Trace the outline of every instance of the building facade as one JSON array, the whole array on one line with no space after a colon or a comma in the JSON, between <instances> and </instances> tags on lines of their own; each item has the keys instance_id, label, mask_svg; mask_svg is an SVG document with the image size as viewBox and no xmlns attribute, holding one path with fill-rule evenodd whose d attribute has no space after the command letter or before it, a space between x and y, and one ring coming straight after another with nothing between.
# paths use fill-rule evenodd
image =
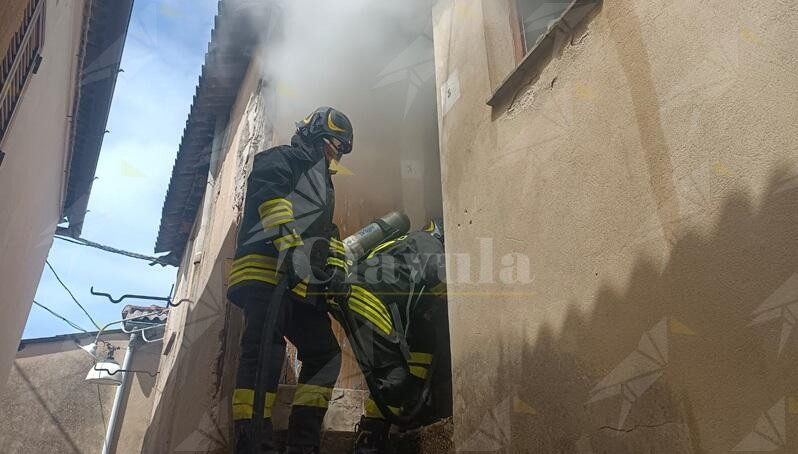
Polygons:
<instances>
[{"instance_id":1,"label":"building facade","mask_svg":"<svg viewBox=\"0 0 798 454\"><path fill-rule=\"evenodd\" d=\"M36 339L26 339L21 342L5 388L0 393L0 405L4 410L0 416L0 448L5 452L60 453L94 453L102 451L117 386L91 384L84 380L88 371L93 367L93 359L80 348L93 342L97 332ZM142 453L142 444L149 422L154 395L155 375L163 346L160 341L147 344L138 344L129 368L140 372L132 373L120 409L121 418L117 426L116 445L111 447L111 452L126 453ZM121 362L130 336L118 330L105 332L101 338L120 349L115 356Z\"/></svg>"},{"instance_id":2,"label":"building facade","mask_svg":"<svg viewBox=\"0 0 798 454\"><path fill-rule=\"evenodd\" d=\"M375 109L375 100L353 95L350 99L305 97L297 101L280 82L269 76L263 66L270 57L271 39L265 24L274 23L256 3L222 1L204 65L166 195L156 251L169 253L166 258L179 267L175 298L189 300L171 312L157 387L152 421L144 449L215 451L227 450L232 430L231 400L243 314L226 300L227 278L234 253L237 228L243 206L246 178L254 155L274 145L289 142L296 122L320 105L331 104L348 114L355 126L356 150L342 161L347 168L334 178L336 187L336 221L344 236L354 233L374 219L395 210L408 212L417 228L429 217L441 214L437 135L430 40L428 62L430 75L419 88L417 102L405 106L406 91L403 85L395 94L374 90L375 96L400 96L402 103L389 109ZM336 329L344 347L343 371L337 386L344 389L365 389L364 381L340 331ZM375 66L369 75L352 74L352 80L339 88L341 94L355 94L374 83L381 68ZM295 353L290 346L284 382L290 382L298 366ZM406 41L397 42L384 65L417 37L411 34ZM390 130L387 124L405 125ZM284 112L296 109L290 116Z\"/></svg>"},{"instance_id":3,"label":"building facade","mask_svg":"<svg viewBox=\"0 0 798 454\"><path fill-rule=\"evenodd\" d=\"M783 2L680 2L665 4L642 0L547 2L535 0L438 0L431 9L434 78L418 97L437 102L413 112L404 129L424 141L393 153L357 153L412 142L385 136L384 117L354 114L356 153L345 163L355 176L337 176L339 224L346 235L386 211L409 211L415 225L442 209L445 219L456 449L466 452L716 452L794 449L790 433L798 427L793 306L798 296L796 277L797 136L798 80L791 70L796 64L796 9ZM260 59L271 56L261 34L242 26L233 4L224 1L170 183L157 247L179 265L177 296L191 300L170 318L147 447L188 447L202 452L223 450L231 435L229 407L242 317L224 299L248 164L254 153L286 139L287 124L274 109L291 91L264 76ZM374 75L354 74L345 94L374 81ZM336 107L360 113L356 101ZM380 101L353 96L366 104Z\"/></svg>"},{"instance_id":4,"label":"building facade","mask_svg":"<svg viewBox=\"0 0 798 454\"><path fill-rule=\"evenodd\" d=\"M25 325L55 232L77 238L80 234L103 137L132 7L132 0L110 1L3 0L0 4L0 49L4 52L0 77L0 174L0 258L0 383L4 383Z\"/></svg>"},{"instance_id":5,"label":"building facade","mask_svg":"<svg viewBox=\"0 0 798 454\"><path fill-rule=\"evenodd\" d=\"M455 443L462 451L544 452L709 452L795 450L796 411L794 362L798 352L789 305L796 300L796 207L798 79L792 69L798 57L797 11L791 4L756 1L743 2L614 0L553 3L527 0L439 0L434 8L434 39L447 252L472 256L470 275L449 275L449 306L453 362Z\"/></svg>"}]
</instances>

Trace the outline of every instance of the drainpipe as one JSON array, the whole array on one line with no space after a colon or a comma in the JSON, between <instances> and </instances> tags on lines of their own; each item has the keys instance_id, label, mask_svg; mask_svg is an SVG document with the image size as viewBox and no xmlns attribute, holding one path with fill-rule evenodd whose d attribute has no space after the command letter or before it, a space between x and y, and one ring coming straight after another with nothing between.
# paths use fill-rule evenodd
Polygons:
<instances>
[{"instance_id":1,"label":"drainpipe","mask_svg":"<svg viewBox=\"0 0 798 454\"><path fill-rule=\"evenodd\" d=\"M129 370L132 362L133 353L134 347L137 341L137 333L131 333L124 359L121 372L122 376L121 384L117 388L111 413L108 424L103 447L102 454L115 454L116 451L115 446L117 442L118 434L117 426L122 415L121 408L126 397L129 384L130 373L124 371Z\"/></svg>"}]
</instances>

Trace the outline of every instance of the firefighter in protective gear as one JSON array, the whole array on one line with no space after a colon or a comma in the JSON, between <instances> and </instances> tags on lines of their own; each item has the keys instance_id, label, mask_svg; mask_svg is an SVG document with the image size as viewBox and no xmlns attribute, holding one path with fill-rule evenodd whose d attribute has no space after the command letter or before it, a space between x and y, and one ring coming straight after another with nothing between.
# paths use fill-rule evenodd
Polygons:
<instances>
[{"instance_id":1,"label":"firefighter in protective gear","mask_svg":"<svg viewBox=\"0 0 798 454\"><path fill-rule=\"evenodd\" d=\"M447 341L445 350L448 354L448 334L446 304L445 264L442 220L430 221L425 229L383 243L374 248L353 270L347 281L351 287L347 301L348 308L354 316L354 328L362 340L367 358L358 358L359 362L367 364L375 380L381 396L391 411L397 414L415 407L421 396L435 353L445 351L438 348L443 335ZM366 401L365 412L359 425L355 448L356 454L379 453L385 452L390 426L372 396ZM340 318L343 309L338 295L332 295L332 313ZM420 420L418 424L431 422Z\"/></svg>"},{"instance_id":2,"label":"firefighter in protective gear","mask_svg":"<svg viewBox=\"0 0 798 454\"><path fill-rule=\"evenodd\" d=\"M236 427L236 453L248 453L251 446L250 433L262 332L269 302L278 282L285 277L289 289L285 293L282 312L277 318L269 365L259 365L267 375L264 411L264 426L260 452L274 452L271 425L271 413L285 354L286 338L296 346L302 364L290 417L287 438L288 452L318 452L321 426L340 368L340 348L333 334L322 296L325 284L313 279L311 268L325 269L329 273L346 268L344 248L333 220L335 198L330 168L352 149L353 132L351 123L344 114L330 107L321 107L299 123L290 145L277 146L256 155L248 181L244 210L238 233L237 248L229 278L228 299L244 311L246 325L241 342L240 360L233 399L233 414Z\"/></svg>"}]
</instances>

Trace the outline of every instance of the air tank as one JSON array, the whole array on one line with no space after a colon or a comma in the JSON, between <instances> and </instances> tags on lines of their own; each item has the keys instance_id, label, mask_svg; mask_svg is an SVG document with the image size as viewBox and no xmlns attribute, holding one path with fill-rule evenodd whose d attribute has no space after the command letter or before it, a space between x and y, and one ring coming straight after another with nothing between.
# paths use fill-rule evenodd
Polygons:
<instances>
[{"instance_id":1,"label":"air tank","mask_svg":"<svg viewBox=\"0 0 798 454\"><path fill-rule=\"evenodd\" d=\"M390 212L369 224L359 231L343 240L346 251L347 259L351 264L357 262L368 254L371 249L384 242L401 236L407 233L410 228L410 220L406 214L398 212Z\"/></svg>"}]
</instances>

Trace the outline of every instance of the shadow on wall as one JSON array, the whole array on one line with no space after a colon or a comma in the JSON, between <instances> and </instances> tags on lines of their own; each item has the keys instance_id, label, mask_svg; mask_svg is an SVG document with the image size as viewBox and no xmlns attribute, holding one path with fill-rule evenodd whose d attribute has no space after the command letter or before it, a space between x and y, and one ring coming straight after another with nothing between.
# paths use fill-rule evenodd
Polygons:
<instances>
[{"instance_id":1,"label":"shadow on wall","mask_svg":"<svg viewBox=\"0 0 798 454\"><path fill-rule=\"evenodd\" d=\"M492 389L465 390L458 399L465 402L480 400L477 393L494 392L493 402L501 402L489 413L464 416L471 437L459 441L458 448L465 451L613 453L636 452L798 452L798 332L793 332L798 312L798 183L795 169L786 167L774 172L758 206L747 193L735 192L724 205L710 235L688 230L674 242L667 262L662 268L653 260L641 255L632 271L626 289L619 291L604 283L595 296L592 314L582 314L572 304L560 332L547 325L537 335L535 344L520 344L518 339L504 339L504 353L499 361L498 381ZM466 359L467 364L484 364L479 352ZM469 375L473 366L462 365L454 370Z\"/></svg>"}]
</instances>

